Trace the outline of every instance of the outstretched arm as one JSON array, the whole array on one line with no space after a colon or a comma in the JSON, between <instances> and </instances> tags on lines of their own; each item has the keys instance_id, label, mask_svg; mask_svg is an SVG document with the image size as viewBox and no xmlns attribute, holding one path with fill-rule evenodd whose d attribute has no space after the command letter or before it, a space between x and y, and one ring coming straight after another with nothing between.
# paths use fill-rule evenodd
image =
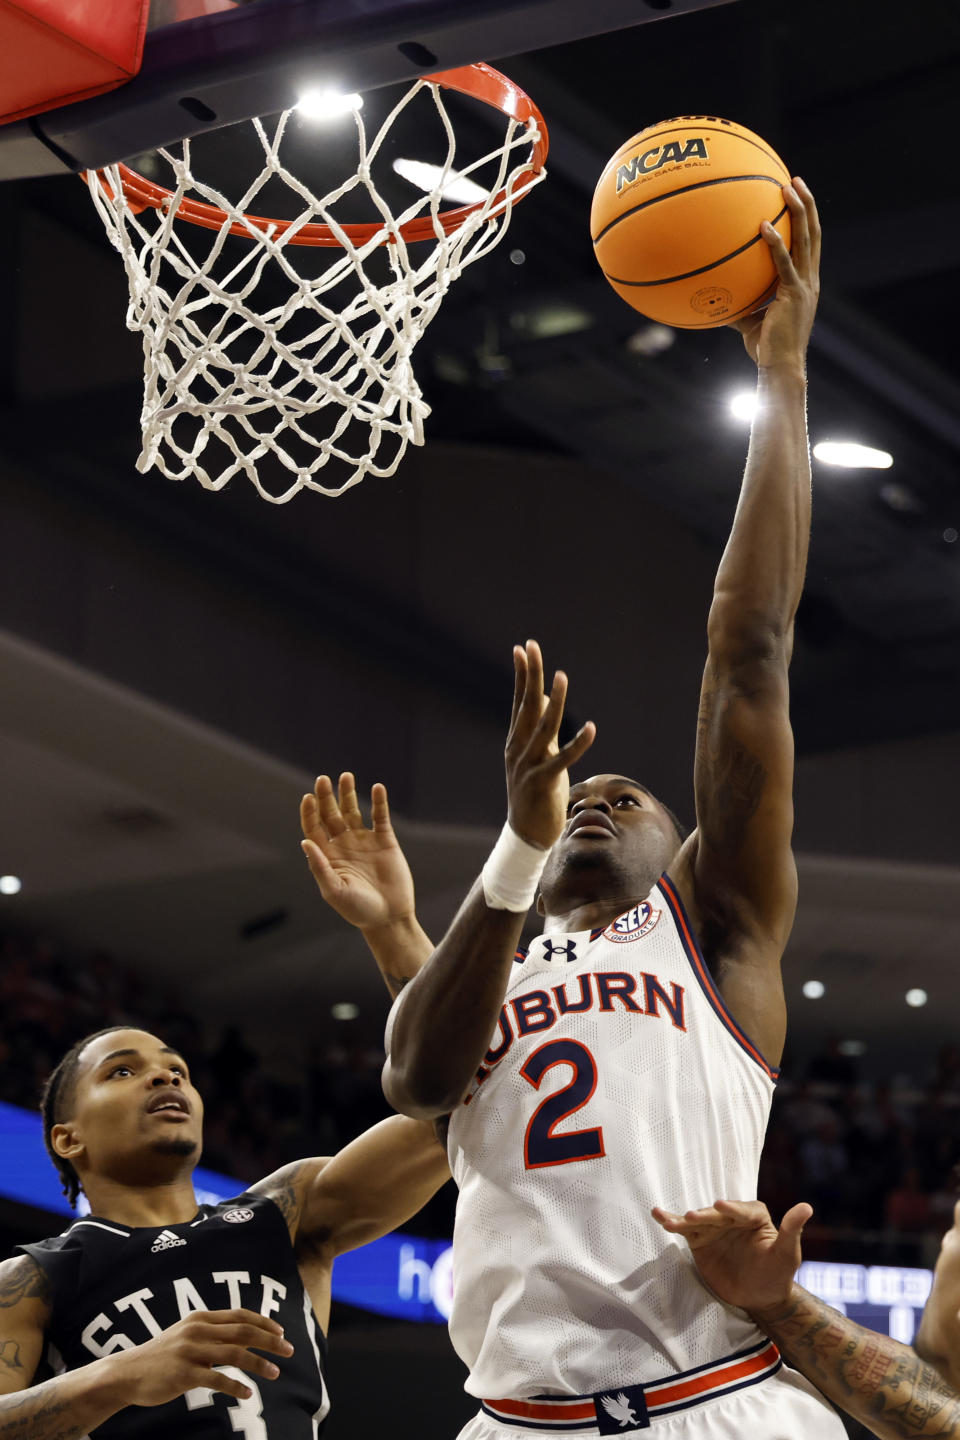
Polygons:
<instances>
[{"instance_id":1,"label":"outstretched arm","mask_svg":"<svg viewBox=\"0 0 960 1440\"><path fill-rule=\"evenodd\" d=\"M722 1301L745 1308L780 1349L785 1359L820 1389L825 1396L884 1440L900 1440L904 1437L938 1437L942 1440L960 1440L960 1395L909 1347L856 1324L792 1282L801 1258L800 1237L813 1211L807 1204L794 1206L783 1219L779 1233L763 1203L717 1201L715 1206L677 1216L658 1208L652 1212L666 1231L686 1237L703 1280Z\"/></svg>"},{"instance_id":2,"label":"outstretched arm","mask_svg":"<svg viewBox=\"0 0 960 1440\"><path fill-rule=\"evenodd\" d=\"M710 963L733 1014L773 1064L779 1061L786 1028L778 965L792 925L796 901L796 873L791 850L793 741L789 718L787 673L792 650L794 619L803 586L810 525L810 471L806 422L805 354L819 294L820 228L812 195L801 180L784 190L794 230L790 254L771 226L763 231L780 275L777 297L764 314L739 323L747 349L759 365L757 404L742 488L732 529L718 572L708 625L708 655L702 685L695 764L696 834L684 849L674 878L691 899L695 922Z\"/></svg>"},{"instance_id":3,"label":"outstretched arm","mask_svg":"<svg viewBox=\"0 0 960 1440\"><path fill-rule=\"evenodd\" d=\"M557 671L549 697L544 694L542 656L534 641L514 650L515 686L512 720L505 751L508 795L508 826L483 874L474 885L444 939L397 1004L391 1017L384 1081L385 1097L398 1111L422 1120L449 1114L464 1096L490 1043L504 996L525 915L533 899L532 892L523 897L494 894L489 869L496 856L506 853L509 872L511 848L519 841L527 857L545 856L562 831L569 791L568 770L591 745L595 731L590 721L561 749L557 740L566 694L566 675Z\"/></svg>"},{"instance_id":4,"label":"outstretched arm","mask_svg":"<svg viewBox=\"0 0 960 1440\"><path fill-rule=\"evenodd\" d=\"M366 828L360 811L353 773L345 772L340 776L337 795L328 775L318 776L313 792L302 796L300 813L303 835L302 848L321 894L328 904L362 933L394 1000L406 983L413 978L432 953L433 945L416 918L414 886L409 867L392 827L386 786L377 782L371 790L371 826Z\"/></svg>"},{"instance_id":5,"label":"outstretched arm","mask_svg":"<svg viewBox=\"0 0 960 1440\"><path fill-rule=\"evenodd\" d=\"M330 1262L338 1255L381 1237L414 1216L451 1176L446 1156L432 1125L419 1123L403 1116L392 1116L367 1130L332 1158L311 1158L289 1164L251 1188L271 1197L281 1209L295 1244L305 1244L315 1251L325 1252Z\"/></svg>"}]
</instances>

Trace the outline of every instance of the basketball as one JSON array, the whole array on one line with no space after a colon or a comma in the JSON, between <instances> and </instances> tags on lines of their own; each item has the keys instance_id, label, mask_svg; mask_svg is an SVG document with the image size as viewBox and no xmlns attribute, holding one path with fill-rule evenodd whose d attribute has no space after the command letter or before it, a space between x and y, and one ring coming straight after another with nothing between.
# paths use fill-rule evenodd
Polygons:
<instances>
[{"instance_id":1,"label":"basketball","mask_svg":"<svg viewBox=\"0 0 960 1440\"><path fill-rule=\"evenodd\" d=\"M634 135L610 158L597 184L589 218L595 253L606 279L629 305L651 319L677 328L698 329L724 325L757 309L772 300L778 278L770 249L759 232L762 220L771 221L789 249L792 227L781 189L792 177L781 159L760 137L739 124L711 116L686 116L660 122Z\"/></svg>"}]
</instances>

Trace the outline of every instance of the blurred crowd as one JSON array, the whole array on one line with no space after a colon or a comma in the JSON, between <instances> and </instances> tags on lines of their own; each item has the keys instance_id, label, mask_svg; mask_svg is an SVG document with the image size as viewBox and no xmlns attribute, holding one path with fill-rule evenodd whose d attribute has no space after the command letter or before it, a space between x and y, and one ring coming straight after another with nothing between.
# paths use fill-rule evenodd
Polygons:
<instances>
[{"instance_id":1,"label":"blurred crowd","mask_svg":"<svg viewBox=\"0 0 960 1440\"><path fill-rule=\"evenodd\" d=\"M251 1183L283 1164L306 1154L330 1154L390 1112L382 1096L380 1081L383 1054L349 1024L338 1027L343 1039L305 1061L297 1082L271 1074L250 1042L236 1026L200 1025L174 994L152 990L131 969L106 952L76 955L48 941L10 933L0 936L0 1100L35 1109L44 1079L70 1046L82 1036L110 1026L126 1024L149 1029L182 1052L205 1105L203 1165Z\"/></svg>"},{"instance_id":2,"label":"blurred crowd","mask_svg":"<svg viewBox=\"0 0 960 1440\"><path fill-rule=\"evenodd\" d=\"M297 1082L270 1074L247 1037L233 1025L204 1030L173 995L151 991L129 968L107 953L73 955L49 942L11 934L0 938L0 1100L35 1109L44 1078L76 1038L109 1025L130 1024L150 1029L183 1052L206 1107L204 1164L248 1183L305 1154L330 1154L388 1113L380 1088L381 1051L350 1022L337 1027L342 1038L305 1062ZM954 1169L960 1156L960 1046L944 1043L928 1075L891 1085L862 1082L856 1060L842 1053L836 1040L806 1063L788 1062L776 1093L760 1174L760 1194L777 1218L798 1199L809 1200L816 1218L805 1234L806 1257L909 1264L930 1264L959 1194ZM435 1202L419 1228L426 1233L446 1233L452 1219L452 1193Z\"/></svg>"},{"instance_id":3,"label":"blurred crowd","mask_svg":"<svg viewBox=\"0 0 960 1440\"><path fill-rule=\"evenodd\" d=\"M932 1264L940 1236L951 1222L960 1187L960 1046L946 1042L933 1057L929 1074L878 1083L861 1082L856 1061L843 1053L834 1038L803 1067L786 1066L786 1077L777 1087L761 1167L758 1191L776 1217L800 1198L814 1205L815 1219L805 1232L804 1252L807 1258L836 1258L867 1263Z\"/></svg>"}]
</instances>

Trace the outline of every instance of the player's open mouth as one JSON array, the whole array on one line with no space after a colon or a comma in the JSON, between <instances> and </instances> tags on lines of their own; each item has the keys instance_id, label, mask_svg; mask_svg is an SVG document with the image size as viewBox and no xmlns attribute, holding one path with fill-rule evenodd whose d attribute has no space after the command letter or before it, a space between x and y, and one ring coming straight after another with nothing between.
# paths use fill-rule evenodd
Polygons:
<instances>
[{"instance_id":1,"label":"player's open mouth","mask_svg":"<svg viewBox=\"0 0 960 1440\"><path fill-rule=\"evenodd\" d=\"M173 1089L168 1089L157 1094L150 1102L147 1107L147 1114L158 1114L169 1120L179 1121L186 1120L189 1116L189 1105L185 1098Z\"/></svg>"},{"instance_id":2,"label":"player's open mouth","mask_svg":"<svg viewBox=\"0 0 960 1440\"><path fill-rule=\"evenodd\" d=\"M573 817L568 828L566 838L571 839L576 837L597 838L616 838L616 832L611 821L600 810L586 810Z\"/></svg>"}]
</instances>

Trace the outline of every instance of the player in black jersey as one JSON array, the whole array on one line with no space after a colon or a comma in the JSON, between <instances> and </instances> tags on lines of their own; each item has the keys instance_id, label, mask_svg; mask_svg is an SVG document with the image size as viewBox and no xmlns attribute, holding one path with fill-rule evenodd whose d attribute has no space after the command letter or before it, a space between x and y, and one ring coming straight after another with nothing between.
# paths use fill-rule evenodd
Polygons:
<instances>
[{"instance_id":1,"label":"player in black jersey","mask_svg":"<svg viewBox=\"0 0 960 1440\"><path fill-rule=\"evenodd\" d=\"M449 1176L445 1156L430 1127L396 1115L372 1128L332 1158L313 1158L287 1165L236 1198L213 1207L196 1205L191 1175L201 1151L203 1106L182 1057L149 1032L116 1027L80 1042L58 1068L60 1093L48 1110L48 1142L62 1175L87 1195L92 1211L55 1238L19 1247L20 1253L0 1265L0 1440L79 1440L89 1434L100 1440L203 1440L238 1434L250 1440L307 1440L318 1435L329 1406L323 1371L334 1256L385 1233L412 1216ZM55 1377L34 1384L45 1359Z\"/></svg>"},{"instance_id":2,"label":"player in black jersey","mask_svg":"<svg viewBox=\"0 0 960 1440\"><path fill-rule=\"evenodd\" d=\"M398 1115L381 1122L331 1158L311 1158L286 1166L229 1202L197 1207L191 1176L201 1150L203 1106L184 1059L149 1032L118 1027L87 1038L64 1057L48 1084L44 1107L46 1142L72 1201L82 1188L92 1209L57 1238L28 1245L0 1266L0 1440L191 1440L240 1435L249 1440L314 1440L330 1407L324 1376L333 1259L404 1223L449 1177L446 1156L431 1127ZM393 953L401 933L406 979L429 952L429 941L413 945L413 890L408 869L390 828L385 791L378 789L371 831L363 825L353 787L327 829L318 816L315 796L304 797L304 834L324 843L325 874L340 890L341 910L362 927L394 994L400 982ZM55 1378L39 1380L48 1365Z\"/></svg>"}]
</instances>

